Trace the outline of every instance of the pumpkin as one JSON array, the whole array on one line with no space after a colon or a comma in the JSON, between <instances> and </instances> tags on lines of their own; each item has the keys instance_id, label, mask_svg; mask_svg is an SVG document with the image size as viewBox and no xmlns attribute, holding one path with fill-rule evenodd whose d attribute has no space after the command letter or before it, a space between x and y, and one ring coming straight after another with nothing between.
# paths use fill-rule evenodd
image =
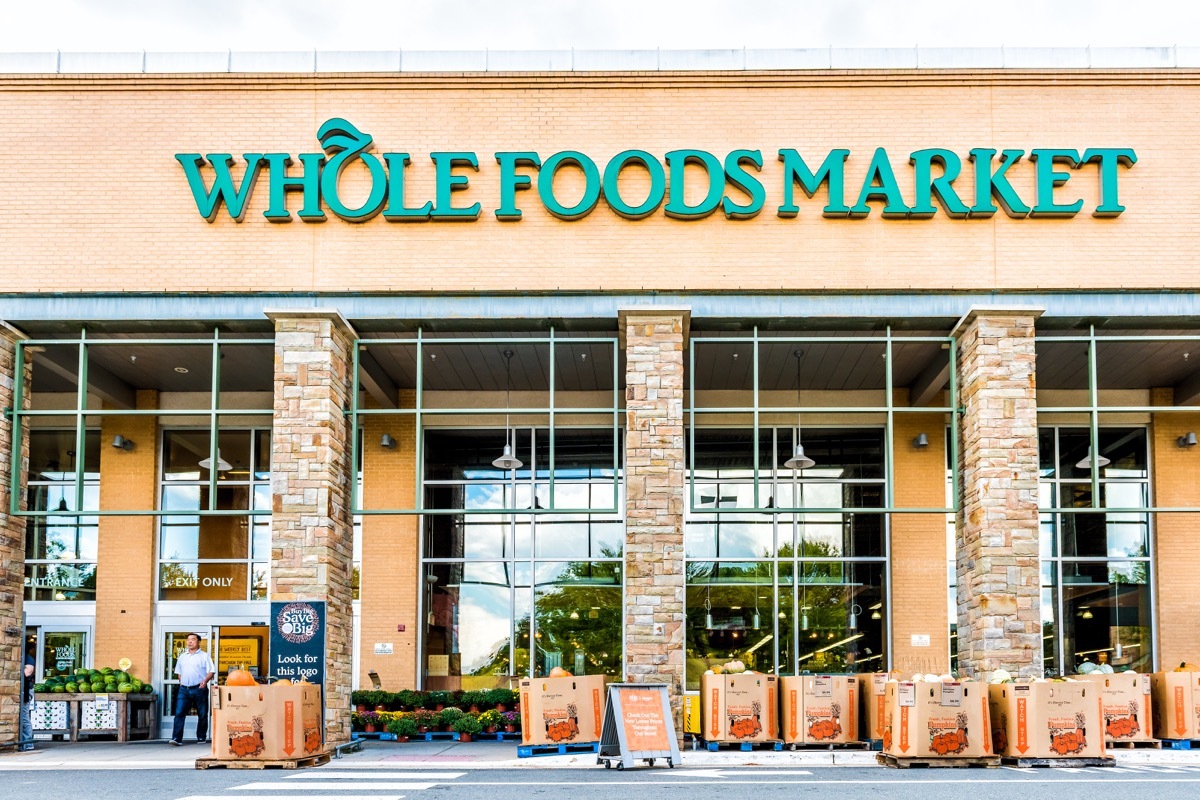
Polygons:
<instances>
[{"instance_id":1,"label":"pumpkin","mask_svg":"<svg viewBox=\"0 0 1200 800\"><path fill-rule=\"evenodd\" d=\"M256 686L257 682L253 676L241 666L236 669L232 669L227 673L226 686Z\"/></svg>"},{"instance_id":2,"label":"pumpkin","mask_svg":"<svg viewBox=\"0 0 1200 800\"><path fill-rule=\"evenodd\" d=\"M280 678L276 680L274 685L287 686L291 686L293 682L289 679L285 678Z\"/></svg>"},{"instance_id":3,"label":"pumpkin","mask_svg":"<svg viewBox=\"0 0 1200 800\"><path fill-rule=\"evenodd\" d=\"M1194 665L1187 662L1181 662L1181 664L1173 671L1178 672L1195 672L1200 671L1200 667Z\"/></svg>"},{"instance_id":4,"label":"pumpkin","mask_svg":"<svg viewBox=\"0 0 1200 800\"><path fill-rule=\"evenodd\" d=\"M554 678L567 677L571 677L572 673L560 667L556 666L550 672L548 677Z\"/></svg>"}]
</instances>

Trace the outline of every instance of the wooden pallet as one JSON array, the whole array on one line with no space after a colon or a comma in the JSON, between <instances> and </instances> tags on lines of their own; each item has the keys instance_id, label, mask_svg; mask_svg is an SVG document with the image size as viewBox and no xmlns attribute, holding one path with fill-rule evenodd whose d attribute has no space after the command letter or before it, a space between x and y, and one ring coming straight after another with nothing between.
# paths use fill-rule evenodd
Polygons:
<instances>
[{"instance_id":1,"label":"wooden pallet","mask_svg":"<svg viewBox=\"0 0 1200 800\"><path fill-rule=\"evenodd\" d=\"M701 738L697 740L701 748L711 752L716 752L720 750L736 750L745 752L759 750L783 751L785 745L780 741L755 741L747 742L725 741L709 741Z\"/></svg>"},{"instance_id":2,"label":"wooden pallet","mask_svg":"<svg viewBox=\"0 0 1200 800\"><path fill-rule=\"evenodd\" d=\"M278 769L289 770L319 766L329 762L331 756L327 753L321 753L311 756L289 759L253 759L223 760L211 757L197 758L194 766L199 770L215 768L260 770L265 769Z\"/></svg>"},{"instance_id":3,"label":"wooden pallet","mask_svg":"<svg viewBox=\"0 0 1200 800\"><path fill-rule=\"evenodd\" d=\"M1146 740L1110 740L1106 742L1106 747L1113 749L1136 749L1140 748L1151 749L1162 749L1163 745L1162 741L1155 739L1150 739Z\"/></svg>"},{"instance_id":4,"label":"wooden pallet","mask_svg":"<svg viewBox=\"0 0 1200 800\"><path fill-rule=\"evenodd\" d=\"M1007 766L1015 766L1021 768L1044 768L1067 767L1071 768L1090 767L1115 767L1115 757L1069 757L1061 758L1031 757L1014 757L1006 756L1001 759L1003 764Z\"/></svg>"},{"instance_id":5,"label":"wooden pallet","mask_svg":"<svg viewBox=\"0 0 1200 800\"><path fill-rule=\"evenodd\" d=\"M876 758L879 763L890 767L903 769L910 768L970 768L975 767L990 768L999 767L1001 763L1001 758L997 756L971 757L898 757L883 753L877 753Z\"/></svg>"},{"instance_id":6,"label":"wooden pallet","mask_svg":"<svg viewBox=\"0 0 1200 800\"><path fill-rule=\"evenodd\" d=\"M519 758L559 755L598 753L599 749L599 742L591 742L589 743L568 743L553 745L522 745L517 748L517 754Z\"/></svg>"},{"instance_id":7,"label":"wooden pallet","mask_svg":"<svg viewBox=\"0 0 1200 800\"><path fill-rule=\"evenodd\" d=\"M853 750L857 751L881 749L881 740L876 740L877 747L873 746L871 741L854 741L834 743L791 743L785 745L786 749L793 751L818 751L841 750Z\"/></svg>"}]
</instances>

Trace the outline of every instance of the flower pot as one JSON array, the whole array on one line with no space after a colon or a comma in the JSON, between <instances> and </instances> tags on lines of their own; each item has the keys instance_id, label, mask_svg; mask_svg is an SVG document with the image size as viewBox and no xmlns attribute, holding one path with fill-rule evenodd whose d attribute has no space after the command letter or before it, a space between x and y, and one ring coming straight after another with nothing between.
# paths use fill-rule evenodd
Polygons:
<instances>
[{"instance_id":1,"label":"flower pot","mask_svg":"<svg viewBox=\"0 0 1200 800\"><path fill-rule=\"evenodd\" d=\"M364 731L367 733L375 733L378 727L374 724L368 724L370 723L364 725Z\"/></svg>"},{"instance_id":2,"label":"flower pot","mask_svg":"<svg viewBox=\"0 0 1200 800\"><path fill-rule=\"evenodd\" d=\"M516 733L516 726L511 724L505 726L505 732L510 733Z\"/></svg>"},{"instance_id":3,"label":"flower pot","mask_svg":"<svg viewBox=\"0 0 1200 800\"><path fill-rule=\"evenodd\" d=\"M479 714L479 708L477 704L471 704L469 707L469 713L474 714Z\"/></svg>"},{"instance_id":4,"label":"flower pot","mask_svg":"<svg viewBox=\"0 0 1200 800\"><path fill-rule=\"evenodd\" d=\"M429 730L428 726L420 725L422 726L418 726L418 732L422 734L427 733Z\"/></svg>"},{"instance_id":5,"label":"flower pot","mask_svg":"<svg viewBox=\"0 0 1200 800\"><path fill-rule=\"evenodd\" d=\"M502 713L506 711L506 704L502 703L497 703L495 706L495 710Z\"/></svg>"},{"instance_id":6,"label":"flower pot","mask_svg":"<svg viewBox=\"0 0 1200 800\"><path fill-rule=\"evenodd\" d=\"M410 737L406 735L397 735L397 742L410 742Z\"/></svg>"},{"instance_id":7,"label":"flower pot","mask_svg":"<svg viewBox=\"0 0 1200 800\"><path fill-rule=\"evenodd\" d=\"M365 704L356 704L356 711L361 714L367 711L367 708Z\"/></svg>"},{"instance_id":8,"label":"flower pot","mask_svg":"<svg viewBox=\"0 0 1200 800\"><path fill-rule=\"evenodd\" d=\"M381 704L375 706L374 709L377 712L383 712L387 710L385 706Z\"/></svg>"},{"instance_id":9,"label":"flower pot","mask_svg":"<svg viewBox=\"0 0 1200 800\"><path fill-rule=\"evenodd\" d=\"M497 730L497 726L493 725L486 727L484 732L490 734L494 734Z\"/></svg>"},{"instance_id":10,"label":"flower pot","mask_svg":"<svg viewBox=\"0 0 1200 800\"><path fill-rule=\"evenodd\" d=\"M459 742L471 742L472 738L471 734L465 733L459 733Z\"/></svg>"}]
</instances>

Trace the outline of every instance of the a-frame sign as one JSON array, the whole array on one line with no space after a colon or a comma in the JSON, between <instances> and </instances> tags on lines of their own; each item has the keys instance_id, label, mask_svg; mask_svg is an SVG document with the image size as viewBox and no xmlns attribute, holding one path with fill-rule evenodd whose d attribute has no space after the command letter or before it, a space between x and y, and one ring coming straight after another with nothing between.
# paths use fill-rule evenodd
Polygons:
<instances>
[{"instance_id":1,"label":"a-frame sign","mask_svg":"<svg viewBox=\"0 0 1200 800\"><path fill-rule=\"evenodd\" d=\"M609 685L597 762L609 769L615 761L618 770L634 766L635 760L643 760L653 767L656 759L663 758L671 768L680 763L680 754L668 696L668 686L664 684L639 684L619 683Z\"/></svg>"}]
</instances>

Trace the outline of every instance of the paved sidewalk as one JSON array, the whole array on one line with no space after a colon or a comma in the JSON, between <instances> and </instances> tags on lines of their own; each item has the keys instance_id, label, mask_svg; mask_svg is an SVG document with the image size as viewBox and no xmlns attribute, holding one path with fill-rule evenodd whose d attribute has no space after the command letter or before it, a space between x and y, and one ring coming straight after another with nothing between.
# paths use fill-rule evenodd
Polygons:
<instances>
[{"instance_id":1,"label":"paved sidewalk","mask_svg":"<svg viewBox=\"0 0 1200 800\"><path fill-rule=\"evenodd\" d=\"M346 754L331 763L339 769L444 769L451 767L456 770L509 768L532 769L564 769L597 768L595 756L590 753L517 759L515 743L481 742L470 743L442 742L412 742L401 744L389 742L367 741L360 752ZM163 740L120 744L113 742L39 743L37 751L21 753L10 752L0 755L0 770L192 769L197 758L209 755L210 747L191 744L172 748ZM690 768L876 766L875 753L851 750L749 751L724 750L715 752L685 749L681 753L683 766ZM1119 765L1183 765L1200 766L1200 750L1184 751L1136 749L1111 750Z\"/></svg>"}]
</instances>

